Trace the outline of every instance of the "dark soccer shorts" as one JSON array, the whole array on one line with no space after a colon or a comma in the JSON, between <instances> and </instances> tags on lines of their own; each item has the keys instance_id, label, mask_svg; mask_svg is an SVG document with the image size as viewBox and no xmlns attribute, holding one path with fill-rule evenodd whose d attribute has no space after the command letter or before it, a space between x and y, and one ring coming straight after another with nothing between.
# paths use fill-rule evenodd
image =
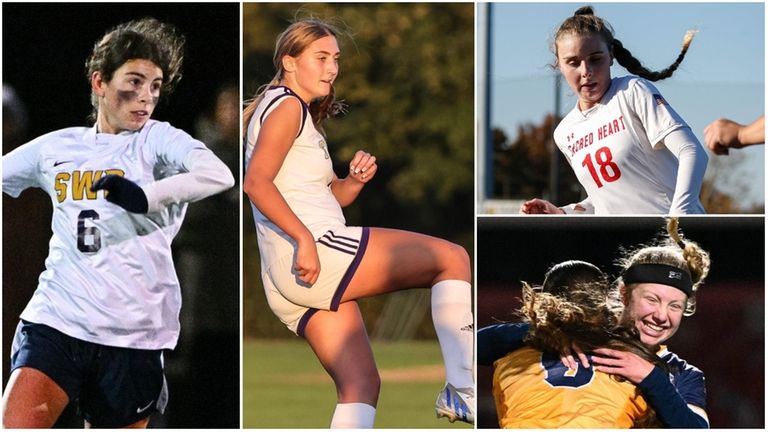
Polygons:
<instances>
[{"instance_id":1,"label":"dark soccer shorts","mask_svg":"<svg viewBox=\"0 0 768 432\"><path fill-rule=\"evenodd\" d=\"M11 361L11 371L25 366L43 372L61 387L68 395L71 403L76 403L80 413L92 426L102 428L114 428L126 426L148 417L155 412L163 412L167 403L167 389L163 369L162 350L147 350L113 347L86 342L66 335L46 325L22 321L18 326L14 340Z\"/></svg>"}]
</instances>

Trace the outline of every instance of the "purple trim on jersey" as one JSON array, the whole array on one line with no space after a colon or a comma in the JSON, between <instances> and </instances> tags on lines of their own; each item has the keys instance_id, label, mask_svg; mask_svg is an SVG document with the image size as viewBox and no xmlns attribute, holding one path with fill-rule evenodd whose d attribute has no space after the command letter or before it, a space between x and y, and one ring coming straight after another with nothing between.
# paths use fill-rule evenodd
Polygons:
<instances>
[{"instance_id":1,"label":"purple trim on jersey","mask_svg":"<svg viewBox=\"0 0 768 432\"><path fill-rule=\"evenodd\" d=\"M330 308L331 311L337 311L343 295L361 262L367 247L369 236L369 227L363 227L359 247L356 256L348 268L338 287L334 296L333 296Z\"/></svg>"},{"instance_id":2,"label":"purple trim on jersey","mask_svg":"<svg viewBox=\"0 0 768 432\"><path fill-rule=\"evenodd\" d=\"M297 335L301 337L305 337L304 332L309 320L313 315L319 311L318 309L310 308L303 315L300 319L297 329Z\"/></svg>"},{"instance_id":3,"label":"purple trim on jersey","mask_svg":"<svg viewBox=\"0 0 768 432\"><path fill-rule=\"evenodd\" d=\"M279 89L284 89L284 93L280 94L270 101L265 108L261 115L259 120L259 124L263 124L264 118L270 107L283 97L288 96L292 96L299 100L302 106L302 119L300 128L298 133L296 137L298 138L302 132L308 116L308 112L309 108L305 102L294 92L290 88L283 86L270 86L268 90Z\"/></svg>"}]
</instances>

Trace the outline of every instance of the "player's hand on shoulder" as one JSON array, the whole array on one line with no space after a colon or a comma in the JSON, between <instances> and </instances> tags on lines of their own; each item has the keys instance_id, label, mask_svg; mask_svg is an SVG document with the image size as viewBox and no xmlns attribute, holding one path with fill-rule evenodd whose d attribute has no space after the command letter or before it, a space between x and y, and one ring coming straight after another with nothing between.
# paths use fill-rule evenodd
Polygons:
<instances>
[{"instance_id":1,"label":"player's hand on shoulder","mask_svg":"<svg viewBox=\"0 0 768 432\"><path fill-rule=\"evenodd\" d=\"M91 187L91 191L95 192L101 190L105 190L106 200L119 206L132 213L145 214L148 212L148 201L146 195L141 187L132 181L118 175L106 175L97 180Z\"/></svg>"},{"instance_id":2,"label":"player's hand on shoulder","mask_svg":"<svg viewBox=\"0 0 768 432\"><path fill-rule=\"evenodd\" d=\"M586 355L580 347L573 341L570 348L571 349L567 348L560 353L561 359L562 364L568 368L574 370L578 369L579 364L586 369L590 367L589 361ZM576 357L573 357L575 353ZM575 360L578 359L578 362Z\"/></svg>"},{"instance_id":3,"label":"player's hand on shoulder","mask_svg":"<svg viewBox=\"0 0 768 432\"><path fill-rule=\"evenodd\" d=\"M613 374L622 376L635 384L639 384L644 379L652 372L654 365L636 354L629 352L605 348L599 348L593 351L592 362L595 366L595 370L601 371L609 374Z\"/></svg>"},{"instance_id":4,"label":"player's hand on shoulder","mask_svg":"<svg viewBox=\"0 0 768 432\"><path fill-rule=\"evenodd\" d=\"M369 153L358 149L350 163L350 169L348 177L359 182L364 184L371 180L376 173L377 170L376 157Z\"/></svg>"},{"instance_id":5,"label":"player's hand on shoulder","mask_svg":"<svg viewBox=\"0 0 768 432\"><path fill-rule=\"evenodd\" d=\"M523 203L520 208L520 214L562 214L565 212L563 210L548 201L542 199L534 198Z\"/></svg>"}]
</instances>

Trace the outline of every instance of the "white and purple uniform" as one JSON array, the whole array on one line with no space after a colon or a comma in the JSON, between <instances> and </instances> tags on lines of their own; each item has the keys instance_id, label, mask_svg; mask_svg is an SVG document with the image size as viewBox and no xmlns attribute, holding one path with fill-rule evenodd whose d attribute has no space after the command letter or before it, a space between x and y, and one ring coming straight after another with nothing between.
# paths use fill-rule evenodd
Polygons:
<instances>
[{"instance_id":1,"label":"white and purple uniform","mask_svg":"<svg viewBox=\"0 0 768 432\"><path fill-rule=\"evenodd\" d=\"M300 335L312 314L318 310L337 310L342 296L363 256L367 244L368 230L363 227L347 227L340 204L332 192L331 185L336 177L325 139L316 129L303 101L287 87L274 86L266 90L252 117L248 128L245 152L245 165L249 165L262 123L276 107L290 99L297 99L302 105L302 119L301 128L273 181L290 208L315 237L321 269L317 282L310 287L299 280L293 267L297 243L279 227L263 215L256 206L251 203L257 232L261 264L262 279L269 304L273 311L289 329Z\"/></svg>"}]
</instances>

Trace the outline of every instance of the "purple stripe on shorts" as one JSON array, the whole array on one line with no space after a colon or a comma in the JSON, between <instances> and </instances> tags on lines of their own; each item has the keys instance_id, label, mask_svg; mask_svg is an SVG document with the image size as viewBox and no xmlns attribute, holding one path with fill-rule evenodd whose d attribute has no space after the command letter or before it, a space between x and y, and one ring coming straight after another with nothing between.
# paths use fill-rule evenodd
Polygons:
<instances>
[{"instance_id":1,"label":"purple stripe on shorts","mask_svg":"<svg viewBox=\"0 0 768 432\"><path fill-rule=\"evenodd\" d=\"M322 238L316 241L328 247L350 255L355 255L355 252L333 245L327 242Z\"/></svg>"},{"instance_id":2,"label":"purple stripe on shorts","mask_svg":"<svg viewBox=\"0 0 768 432\"><path fill-rule=\"evenodd\" d=\"M332 232L329 232L322 236L321 239L335 244L339 246L345 246L356 250L359 245L359 241L356 240L352 242L348 240L341 240L332 235Z\"/></svg>"},{"instance_id":3,"label":"purple stripe on shorts","mask_svg":"<svg viewBox=\"0 0 768 432\"><path fill-rule=\"evenodd\" d=\"M359 247L356 255L346 272L340 283L332 300L330 307L330 311L337 311L342 297L357 269L365 253L367 247L369 235L369 227L362 227L362 233Z\"/></svg>"},{"instance_id":4,"label":"purple stripe on shorts","mask_svg":"<svg viewBox=\"0 0 768 432\"><path fill-rule=\"evenodd\" d=\"M301 337L305 337L304 332L309 320L315 313L319 311L318 309L310 308L303 315L300 319L297 329L297 334Z\"/></svg>"},{"instance_id":5,"label":"purple stripe on shorts","mask_svg":"<svg viewBox=\"0 0 768 432\"><path fill-rule=\"evenodd\" d=\"M326 234L326 235L330 234L330 236L336 239L343 239L354 242L355 244L359 244L360 240L353 238L348 237L339 235L337 235L332 231L329 230Z\"/></svg>"}]
</instances>

